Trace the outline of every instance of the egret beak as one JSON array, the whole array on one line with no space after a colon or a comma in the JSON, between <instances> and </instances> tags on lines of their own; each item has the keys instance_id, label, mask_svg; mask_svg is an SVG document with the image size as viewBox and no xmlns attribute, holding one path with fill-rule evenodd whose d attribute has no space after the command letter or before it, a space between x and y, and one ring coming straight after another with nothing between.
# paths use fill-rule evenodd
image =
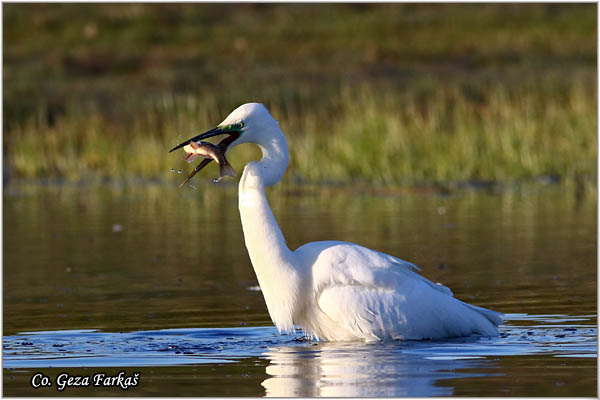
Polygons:
<instances>
[{"instance_id":1,"label":"egret beak","mask_svg":"<svg viewBox=\"0 0 600 400\"><path fill-rule=\"evenodd\" d=\"M222 153L225 154L229 145L241 135L241 131L232 126L220 127L218 126L210 130L187 140L172 148L169 152L172 152L187 145L192 141L197 142L219 135L227 134L228 136L221 140L217 145ZM212 159L203 159L200 163L180 185L180 188L184 186L191 178L212 161Z\"/></svg>"}]
</instances>

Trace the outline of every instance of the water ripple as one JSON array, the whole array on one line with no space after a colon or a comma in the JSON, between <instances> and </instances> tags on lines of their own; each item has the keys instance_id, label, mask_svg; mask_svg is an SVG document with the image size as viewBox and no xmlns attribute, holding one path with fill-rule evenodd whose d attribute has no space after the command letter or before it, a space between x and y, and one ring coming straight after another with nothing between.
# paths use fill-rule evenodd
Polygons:
<instances>
[{"instance_id":1,"label":"water ripple","mask_svg":"<svg viewBox=\"0 0 600 400\"><path fill-rule=\"evenodd\" d=\"M231 363L250 357L260 357L269 361L266 372L269 377L262 383L267 395L280 396L348 396L452 395L451 388L437 385L443 380L498 375L496 360L500 357L529 355L534 354L550 357L583 358L597 357L597 332L594 315L582 316L509 314L499 336L493 338L481 337L459 338L440 341L401 341L378 343L318 343L302 338L299 331L296 335L280 335L274 327L254 327L210 329L172 329L118 333L87 330L28 332L3 337L4 368L173 366L190 364Z\"/></svg>"}]
</instances>

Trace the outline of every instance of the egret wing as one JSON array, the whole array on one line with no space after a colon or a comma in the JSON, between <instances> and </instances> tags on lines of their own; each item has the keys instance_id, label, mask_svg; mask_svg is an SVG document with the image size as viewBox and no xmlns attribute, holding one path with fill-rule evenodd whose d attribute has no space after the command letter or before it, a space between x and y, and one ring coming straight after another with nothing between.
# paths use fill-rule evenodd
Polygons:
<instances>
[{"instance_id":1,"label":"egret wing","mask_svg":"<svg viewBox=\"0 0 600 400\"><path fill-rule=\"evenodd\" d=\"M432 288L423 282L416 282L411 285L405 285L397 290L381 289L358 286L336 285L325 288L319 295L318 304L320 310L338 325L358 338L369 340L402 339L437 339L449 337L460 337L475 334L490 336L497 335L496 323L488 317L490 313L498 314L492 311L471 306Z\"/></svg>"},{"instance_id":2,"label":"egret wing","mask_svg":"<svg viewBox=\"0 0 600 400\"><path fill-rule=\"evenodd\" d=\"M423 277L416 272L420 269L414 264L386 254L351 243L330 241L310 243L296 250L296 254L303 259L303 264L312 266L312 278L313 286L319 293L326 287L334 285L350 285L393 290L402 286L407 282L421 282L435 290L449 296L453 296L452 290L442 285L434 283Z\"/></svg>"}]
</instances>

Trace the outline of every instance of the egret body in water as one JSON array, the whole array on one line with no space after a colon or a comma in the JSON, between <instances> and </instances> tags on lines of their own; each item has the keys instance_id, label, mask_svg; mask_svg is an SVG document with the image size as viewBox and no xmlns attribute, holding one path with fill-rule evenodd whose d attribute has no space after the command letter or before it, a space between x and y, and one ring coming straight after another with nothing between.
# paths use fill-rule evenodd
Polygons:
<instances>
[{"instance_id":1,"label":"egret body in water","mask_svg":"<svg viewBox=\"0 0 600 400\"><path fill-rule=\"evenodd\" d=\"M249 103L238 107L217 127L182 143L171 150L218 135L227 135L218 145L222 152L233 146L252 142L260 147L263 157L246 165L239 183L239 208L246 246L272 320L280 331L290 331L296 326L315 339L334 341L372 341L390 339L434 339L475 335L493 336L498 334L497 326L503 322L500 313L465 303L453 297L451 290L444 286L432 282L418 274L419 267L395 257L351 243L338 241L324 241L305 244L294 251L290 250L271 210L265 194L265 188L274 185L283 177L288 165L289 157L287 141L277 122L261 103ZM190 177L211 161L206 159L194 170Z\"/></svg>"}]
</instances>

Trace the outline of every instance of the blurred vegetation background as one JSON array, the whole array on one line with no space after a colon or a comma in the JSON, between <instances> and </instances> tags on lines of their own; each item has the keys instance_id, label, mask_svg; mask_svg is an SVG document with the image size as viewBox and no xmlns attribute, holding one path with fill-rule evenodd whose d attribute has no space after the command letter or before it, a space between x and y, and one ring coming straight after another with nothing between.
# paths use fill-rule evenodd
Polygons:
<instances>
[{"instance_id":1,"label":"blurred vegetation background","mask_svg":"<svg viewBox=\"0 0 600 400\"><path fill-rule=\"evenodd\" d=\"M550 177L554 180L596 181L597 122L596 4L109 4L3 4L3 161L5 179L115 180L144 179L179 182L184 177L170 172L172 168L186 173L194 166L167 152L174 144L216 125L237 105L255 100L266 104L288 137L292 156L286 182L339 183L362 181L377 185L410 185L437 182L480 181L513 181ZM258 151L246 145L229 152L229 160L239 173L247 160L258 157ZM214 167L203 178L217 176Z\"/></svg>"}]
</instances>

